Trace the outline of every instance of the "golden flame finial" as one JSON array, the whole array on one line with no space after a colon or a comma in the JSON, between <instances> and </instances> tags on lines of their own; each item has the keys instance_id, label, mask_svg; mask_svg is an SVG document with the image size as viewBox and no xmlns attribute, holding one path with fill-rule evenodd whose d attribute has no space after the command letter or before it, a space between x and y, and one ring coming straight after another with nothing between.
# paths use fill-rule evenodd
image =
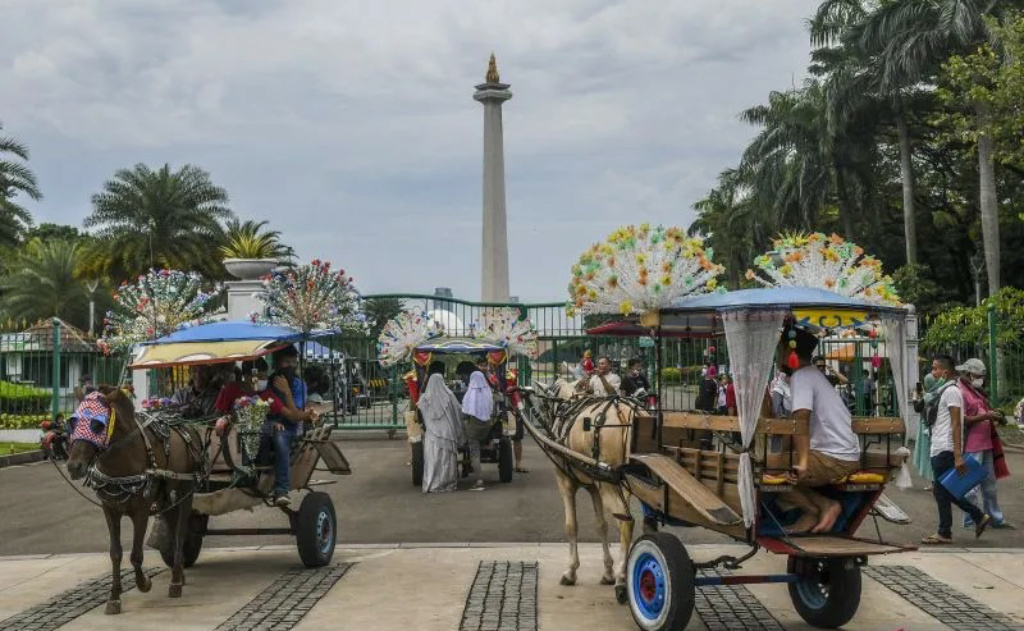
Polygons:
<instances>
[{"instance_id":1,"label":"golden flame finial","mask_svg":"<svg viewBox=\"0 0 1024 631\"><path fill-rule=\"evenodd\" d=\"M499 83L500 79L496 63L496 59L493 51L491 54L485 79L487 83Z\"/></svg>"}]
</instances>

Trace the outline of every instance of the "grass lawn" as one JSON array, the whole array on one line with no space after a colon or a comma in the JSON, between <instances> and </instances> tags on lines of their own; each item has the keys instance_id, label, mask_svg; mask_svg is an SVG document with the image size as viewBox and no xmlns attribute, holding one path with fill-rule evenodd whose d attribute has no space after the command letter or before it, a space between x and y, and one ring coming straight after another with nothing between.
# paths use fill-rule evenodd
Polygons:
<instances>
[{"instance_id":1,"label":"grass lawn","mask_svg":"<svg viewBox=\"0 0 1024 631\"><path fill-rule=\"evenodd\" d=\"M19 453L31 451L36 451L40 449L40 445L37 443L0 442L0 456L4 456Z\"/></svg>"}]
</instances>

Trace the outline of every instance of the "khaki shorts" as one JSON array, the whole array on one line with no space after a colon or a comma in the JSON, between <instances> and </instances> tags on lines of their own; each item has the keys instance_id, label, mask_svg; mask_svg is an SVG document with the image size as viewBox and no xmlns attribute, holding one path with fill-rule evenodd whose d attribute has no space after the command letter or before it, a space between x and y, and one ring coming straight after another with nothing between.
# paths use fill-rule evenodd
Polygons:
<instances>
[{"instance_id":1,"label":"khaki shorts","mask_svg":"<svg viewBox=\"0 0 1024 631\"><path fill-rule=\"evenodd\" d=\"M820 452L811 450L808 455L808 466L804 476L800 481L801 486L813 487L839 483L847 476L857 471L860 467L860 461L847 461L838 459Z\"/></svg>"}]
</instances>

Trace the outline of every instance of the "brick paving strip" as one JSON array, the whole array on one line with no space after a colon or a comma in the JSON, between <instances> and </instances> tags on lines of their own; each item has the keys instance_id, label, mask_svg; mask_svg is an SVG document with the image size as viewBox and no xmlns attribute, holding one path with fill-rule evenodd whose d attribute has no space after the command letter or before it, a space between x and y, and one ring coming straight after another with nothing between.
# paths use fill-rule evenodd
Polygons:
<instances>
[{"instance_id":1,"label":"brick paving strip","mask_svg":"<svg viewBox=\"0 0 1024 631\"><path fill-rule=\"evenodd\" d=\"M717 585L697 587L695 597L695 610L709 631L730 631L734 630L767 631L784 631L782 626L744 585ZM730 572L717 570L703 570L699 573L703 576L725 576Z\"/></svg>"},{"instance_id":2,"label":"brick paving strip","mask_svg":"<svg viewBox=\"0 0 1024 631\"><path fill-rule=\"evenodd\" d=\"M45 602L19 613L0 622L0 631L50 631L58 628L99 606L104 605L109 597L112 579L111 573L107 572L60 594ZM135 588L134 569L122 569L122 584L124 593ZM144 573L151 578L162 572L164 568L146 568Z\"/></svg>"},{"instance_id":3,"label":"brick paving strip","mask_svg":"<svg viewBox=\"0 0 1024 631\"><path fill-rule=\"evenodd\" d=\"M537 592L538 562L481 561L467 598L459 631L537 631Z\"/></svg>"},{"instance_id":4,"label":"brick paving strip","mask_svg":"<svg viewBox=\"0 0 1024 631\"><path fill-rule=\"evenodd\" d=\"M899 565L888 565L884 566L868 566L863 568L864 573L873 580L886 587L941 622L959 631L1015 631L1024 629L1024 625L1017 624L1013 619L992 609L978 601L948 586L915 567Z\"/></svg>"},{"instance_id":5,"label":"brick paving strip","mask_svg":"<svg viewBox=\"0 0 1024 631\"><path fill-rule=\"evenodd\" d=\"M297 568L284 573L226 621L217 627L215 631L286 631L296 626L300 621L354 564L343 564L333 566L313 569Z\"/></svg>"}]
</instances>

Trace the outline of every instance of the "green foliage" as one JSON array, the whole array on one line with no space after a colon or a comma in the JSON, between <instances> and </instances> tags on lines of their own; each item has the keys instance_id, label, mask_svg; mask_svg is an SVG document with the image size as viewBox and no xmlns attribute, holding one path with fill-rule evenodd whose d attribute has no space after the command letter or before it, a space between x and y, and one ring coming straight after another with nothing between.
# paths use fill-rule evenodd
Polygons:
<instances>
[{"instance_id":1,"label":"green foliage","mask_svg":"<svg viewBox=\"0 0 1024 631\"><path fill-rule=\"evenodd\" d=\"M892 276L898 294L903 302L907 304L913 304L919 312L931 312L945 298L945 293L940 285L932 279L929 268L920 264L915 265L906 265L895 270Z\"/></svg>"},{"instance_id":2,"label":"green foliage","mask_svg":"<svg viewBox=\"0 0 1024 631\"><path fill-rule=\"evenodd\" d=\"M37 200L42 198L35 175L23 162L28 161L29 157L28 148L14 138L0 135L0 247L13 247L19 242L26 229L31 225L31 213L15 199L22 196Z\"/></svg>"},{"instance_id":3,"label":"green foliage","mask_svg":"<svg viewBox=\"0 0 1024 631\"><path fill-rule=\"evenodd\" d=\"M935 118L935 122L946 131L944 137L947 141L975 144L980 136L987 135L995 141L993 160L1003 164L1024 165L1024 147L1020 141L1024 133L1024 63L1024 15L1013 13L1006 17L1002 23L991 17L985 18L992 40L981 44L969 55L953 55L943 64L941 78L936 94L945 107Z\"/></svg>"},{"instance_id":4,"label":"green foliage","mask_svg":"<svg viewBox=\"0 0 1024 631\"><path fill-rule=\"evenodd\" d=\"M24 414L2 413L0 416L0 429L16 430L23 429L41 429L41 423L50 418L47 414Z\"/></svg>"},{"instance_id":5,"label":"green foliage","mask_svg":"<svg viewBox=\"0 0 1024 631\"><path fill-rule=\"evenodd\" d=\"M52 401L52 394L50 390L23 385L0 380L0 409L15 411L20 415L31 413L43 412L49 409Z\"/></svg>"},{"instance_id":6,"label":"green foliage","mask_svg":"<svg viewBox=\"0 0 1024 631\"><path fill-rule=\"evenodd\" d=\"M293 258L295 254L294 250L280 241L281 233L276 230L264 229L269 222L249 220L242 222L236 219L232 219L226 224L224 243L220 249L224 258L256 259L273 259L284 260Z\"/></svg>"},{"instance_id":7,"label":"green foliage","mask_svg":"<svg viewBox=\"0 0 1024 631\"><path fill-rule=\"evenodd\" d=\"M3 291L2 302L4 312L10 317L32 321L50 317L71 318L80 322L82 318L87 318L88 297L84 283L78 275L82 261L82 253L78 243L55 238L44 241L36 237L28 242L14 257L8 266L9 271L0 279L0 287Z\"/></svg>"},{"instance_id":8,"label":"green foliage","mask_svg":"<svg viewBox=\"0 0 1024 631\"><path fill-rule=\"evenodd\" d=\"M988 305L994 305L998 323L996 340L998 345L1003 347L1020 343L1024 338L1024 291L1013 288L1003 288L1000 292L976 307L955 307L948 309L936 317L929 327L921 345L926 349L943 349L962 344L977 344L987 340L989 332L988 315Z\"/></svg>"},{"instance_id":9,"label":"green foliage","mask_svg":"<svg viewBox=\"0 0 1024 631\"><path fill-rule=\"evenodd\" d=\"M370 331L369 335L371 339L376 339L388 322L397 317L403 311L403 304L401 300L397 298L371 298L366 299L363 303L363 311L367 320L367 325Z\"/></svg>"},{"instance_id":10,"label":"green foliage","mask_svg":"<svg viewBox=\"0 0 1024 631\"><path fill-rule=\"evenodd\" d=\"M173 172L168 164L156 170L139 163L131 169L120 169L104 186L103 191L92 197L93 212L85 221L86 228L96 228L97 243L88 250L86 268L88 272L109 277L116 281L132 279L154 268L162 268L198 272L212 280L226 277L220 250L209 245L223 243L224 233L220 221L232 218L234 214L227 208L228 196L226 190L215 185L207 172L195 166L186 165Z\"/></svg>"}]
</instances>

